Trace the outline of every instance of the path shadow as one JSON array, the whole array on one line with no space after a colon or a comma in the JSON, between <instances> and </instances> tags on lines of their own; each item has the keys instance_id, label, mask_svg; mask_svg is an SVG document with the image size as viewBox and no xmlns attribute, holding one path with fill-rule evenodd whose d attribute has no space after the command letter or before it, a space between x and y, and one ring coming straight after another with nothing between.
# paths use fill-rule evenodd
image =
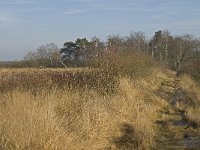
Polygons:
<instances>
[{"instance_id":1,"label":"path shadow","mask_svg":"<svg viewBox=\"0 0 200 150\"><path fill-rule=\"evenodd\" d=\"M141 143L135 132L135 131L132 125L128 123L123 123L120 127L121 136L117 137L115 137L113 138L113 142L117 149L122 150L129 150L138 149L141 144L139 143Z\"/></svg>"}]
</instances>

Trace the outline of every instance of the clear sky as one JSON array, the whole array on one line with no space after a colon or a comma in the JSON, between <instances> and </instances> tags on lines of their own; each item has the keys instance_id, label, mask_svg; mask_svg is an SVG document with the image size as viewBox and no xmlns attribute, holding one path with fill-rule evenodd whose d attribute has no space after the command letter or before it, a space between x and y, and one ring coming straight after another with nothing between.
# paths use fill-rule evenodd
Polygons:
<instances>
[{"instance_id":1,"label":"clear sky","mask_svg":"<svg viewBox=\"0 0 200 150\"><path fill-rule=\"evenodd\" d=\"M128 35L130 31L144 31L148 37L153 36L154 32L160 29L162 30L167 29L174 35L182 35L186 33L191 33L198 37L200 36L200 0L0 0L0 60L17 60L22 59L26 51L34 50L41 45L51 42L57 43L60 48L64 42L70 40L74 40L79 37L82 38L86 37L89 39L94 36L104 39L109 35L115 34Z\"/></svg>"}]
</instances>

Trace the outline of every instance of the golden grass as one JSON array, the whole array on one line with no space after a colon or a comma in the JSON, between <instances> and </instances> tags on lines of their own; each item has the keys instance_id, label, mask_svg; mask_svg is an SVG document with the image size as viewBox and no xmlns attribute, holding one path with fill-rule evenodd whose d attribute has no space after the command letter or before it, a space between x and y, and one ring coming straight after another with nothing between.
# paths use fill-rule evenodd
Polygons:
<instances>
[{"instance_id":1,"label":"golden grass","mask_svg":"<svg viewBox=\"0 0 200 150\"><path fill-rule=\"evenodd\" d=\"M0 112L0 117L4 119L0 124L0 149L70 149L68 150L80 149L85 150L90 149L94 150L99 149L108 149L112 150L123 149L129 150L136 149L148 149L154 146L156 132L155 121L157 118L157 111L166 106L165 101L155 94L160 86L161 81L165 78L164 73L159 69L152 71L153 62L149 57L137 54L131 54L127 56L117 55L111 58L100 60L98 68L94 69L18 69L20 70L13 69L9 70L5 69L0 70L0 90L2 94L0 98L1 107Z\"/></svg>"},{"instance_id":2,"label":"golden grass","mask_svg":"<svg viewBox=\"0 0 200 150\"><path fill-rule=\"evenodd\" d=\"M13 69L12 70L2 69L0 74L12 76L15 75L23 75L24 79L19 81L17 85L25 84L22 80L29 81L31 85L43 84L36 93L32 91L30 85L26 90L23 85L22 88L14 88L3 92L0 97L0 149L8 150L13 149L21 150L22 149L71 150L85 150L89 149L93 150L106 149L114 150L121 149L148 149L154 146L155 142L154 140L157 132L154 123L157 117L157 112L167 104L153 92L159 88L163 74L157 70L147 77L137 79L133 79L126 77L121 77L118 81L118 85L115 93L110 95L100 94L96 88L86 88L83 90L71 90L63 88L58 88L59 86L49 89L48 87L52 80L48 75L54 72L62 73L66 74L66 69L57 69L26 69L19 70ZM4 82L1 79L1 83L12 83L7 81L11 78L4 78ZM31 75L38 75L32 79L31 81ZM12 79L11 82L17 82ZM96 80L99 82L102 80Z\"/></svg>"},{"instance_id":3,"label":"golden grass","mask_svg":"<svg viewBox=\"0 0 200 150\"><path fill-rule=\"evenodd\" d=\"M182 75L181 78L180 84L182 89L186 92L187 92L189 103L187 106L185 106L187 110L187 117L194 121L198 122L199 124L200 122L200 117L199 119L200 111L200 86L197 82L187 75Z\"/></svg>"}]
</instances>

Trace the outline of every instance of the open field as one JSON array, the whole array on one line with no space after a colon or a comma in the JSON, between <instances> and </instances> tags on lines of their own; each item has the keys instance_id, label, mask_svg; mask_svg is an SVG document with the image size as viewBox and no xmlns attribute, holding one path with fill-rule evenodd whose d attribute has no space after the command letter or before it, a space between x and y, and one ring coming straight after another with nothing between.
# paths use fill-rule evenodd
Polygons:
<instances>
[{"instance_id":1,"label":"open field","mask_svg":"<svg viewBox=\"0 0 200 150\"><path fill-rule=\"evenodd\" d=\"M24 149L69 150L81 149L86 150L109 150L158 149L166 147L173 149L180 149L188 143L182 140L186 134L198 138L199 127L193 128L193 122L199 124L199 87L192 79L187 76L180 76L177 80L174 72L156 67L150 67L143 77L116 76L106 70L85 68L75 69L0 69L0 116L1 120L0 125L0 149L5 150L15 149L18 150ZM181 98L186 100L190 99L190 105L183 100L178 106L176 103ZM184 126L179 126L184 117L187 121ZM184 91L187 94L179 94ZM171 141L177 141L171 145ZM199 146L193 143L193 146ZM174 144L179 146L175 148ZM183 129L186 125L187 129ZM174 138L170 138L173 134ZM177 144L182 142L183 144Z\"/></svg>"},{"instance_id":2,"label":"open field","mask_svg":"<svg viewBox=\"0 0 200 150\"><path fill-rule=\"evenodd\" d=\"M0 0L0 150L200 150L200 20L200 0L176 0L172 1L162 0L123 0L60 0L56 1L32 0Z\"/></svg>"},{"instance_id":3,"label":"open field","mask_svg":"<svg viewBox=\"0 0 200 150\"><path fill-rule=\"evenodd\" d=\"M104 85L100 84L103 82L101 77L100 78L101 75L98 70L86 68L80 68L74 69L69 68L71 69L1 69L0 72L0 90L3 91L15 89L30 90L35 90L40 89L45 87L50 89L55 88L64 89L62 88L74 89L95 88L102 86Z\"/></svg>"},{"instance_id":4,"label":"open field","mask_svg":"<svg viewBox=\"0 0 200 150\"><path fill-rule=\"evenodd\" d=\"M63 75L62 84L64 84L66 80L70 80L67 75L71 74L76 75L80 73L89 74L94 71L88 70L44 69L2 69L0 73L1 79L1 89L3 89L3 85L10 89L9 84L12 84L12 89L3 90L0 99L0 116L2 119L0 123L0 148L3 149L134 149L148 149L155 146L156 128L154 123L156 119L156 115L157 111L167 104L152 92L159 87L161 80L166 76L161 71L157 73L154 71L152 75L142 79L134 80L130 78L119 78L115 92L111 94L103 94L94 88L74 89L67 88L67 84L61 88L53 83L52 75ZM31 85L29 86L22 85L26 83ZM78 84L76 88L81 88ZM99 81L97 78L95 81Z\"/></svg>"}]
</instances>

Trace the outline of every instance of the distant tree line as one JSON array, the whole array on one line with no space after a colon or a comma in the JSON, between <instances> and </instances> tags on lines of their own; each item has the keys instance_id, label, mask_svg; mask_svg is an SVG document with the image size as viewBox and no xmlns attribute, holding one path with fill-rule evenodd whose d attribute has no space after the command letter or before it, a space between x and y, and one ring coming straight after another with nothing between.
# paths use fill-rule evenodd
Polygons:
<instances>
[{"instance_id":1,"label":"distant tree line","mask_svg":"<svg viewBox=\"0 0 200 150\"><path fill-rule=\"evenodd\" d=\"M165 30L164 31L158 30L150 39L146 37L145 33L140 31L138 32L131 32L128 36L122 37L119 35L114 35L108 36L107 41L101 41L98 37L93 37L90 41L85 38L78 38L74 41L68 41L64 43L62 48L58 48L57 44L51 43L41 46L34 51L31 51L27 53L22 61L8 62L0 62L0 67L78 67L76 66L82 67L89 66L91 61L103 57L107 56L111 56L117 53L133 52L134 53L143 53L150 56L157 61L163 63L170 68L177 71L179 73L183 72L191 74L194 78L200 78L200 39L188 34L181 36L172 36L169 31Z\"/></svg>"}]
</instances>

